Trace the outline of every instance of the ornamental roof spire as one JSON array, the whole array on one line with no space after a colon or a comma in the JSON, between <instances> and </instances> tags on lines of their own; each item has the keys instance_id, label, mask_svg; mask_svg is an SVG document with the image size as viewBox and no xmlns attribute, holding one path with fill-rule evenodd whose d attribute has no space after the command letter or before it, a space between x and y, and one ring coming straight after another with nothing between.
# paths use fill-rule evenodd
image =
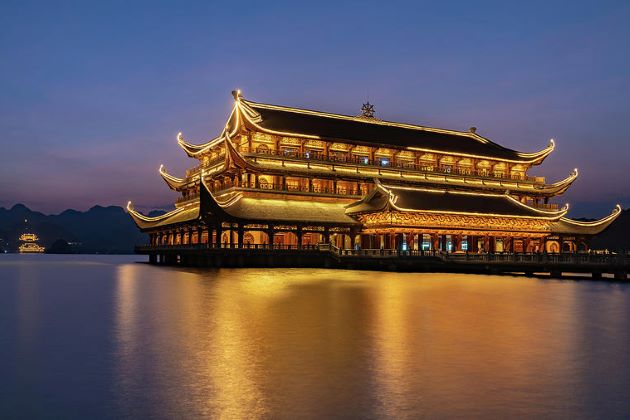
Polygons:
<instances>
[{"instance_id":1,"label":"ornamental roof spire","mask_svg":"<svg viewBox=\"0 0 630 420\"><path fill-rule=\"evenodd\" d=\"M362 105L361 110L362 112L360 116L364 118L375 118L374 115L375 111L374 109L374 105L368 101Z\"/></svg>"}]
</instances>

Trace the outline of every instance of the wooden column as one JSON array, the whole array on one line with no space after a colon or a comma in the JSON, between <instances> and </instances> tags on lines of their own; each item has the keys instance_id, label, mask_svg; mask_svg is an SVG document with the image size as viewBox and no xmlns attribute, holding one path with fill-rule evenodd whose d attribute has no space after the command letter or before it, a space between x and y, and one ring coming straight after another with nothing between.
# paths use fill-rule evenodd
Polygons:
<instances>
[{"instance_id":1,"label":"wooden column","mask_svg":"<svg viewBox=\"0 0 630 420\"><path fill-rule=\"evenodd\" d=\"M303 235L302 226L298 224L296 232L297 240L297 245L298 249L301 249L302 247L302 241Z\"/></svg>"},{"instance_id":2,"label":"wooden column","mask_svg":"<svg viewBox=\"0 0 630 420\"><path fill-rule=\"evenodd\" d=\"M220 222L218 225L217 223L216 230L215 247L217 248L221 248L222 244L222 225Z\"/></svg>"},{"instance_id":3,"label":"wooden column","mask_svg":"<svg viewBox=\"0 0 630 420\"><path fill-rule=\"evenodd\" d=\"M244 232L244 228L242 224L240 223L239 222L237 229L237 244L238 248L242 248L243 246Z\"/></svg>"},{"instance_id":4,"label":"wooden column","mask_svg":"<svg viewBox=\"0 0 630 420\"><path fill-rule=\"evenodd\" d=\"M273 248L274 240L274 234L273 225L269 224L271 225L268 225L267 233L270 247Z\"/></svg>"}]
</instances>

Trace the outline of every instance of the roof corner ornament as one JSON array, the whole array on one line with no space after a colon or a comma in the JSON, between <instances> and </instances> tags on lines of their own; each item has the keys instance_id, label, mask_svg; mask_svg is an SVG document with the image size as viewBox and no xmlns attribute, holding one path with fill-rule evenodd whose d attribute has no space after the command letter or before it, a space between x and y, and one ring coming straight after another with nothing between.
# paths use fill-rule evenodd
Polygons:
<instances>
[{"instance_id":1,"label":"roof corner ornament","mask_svg":"<svg viewBox=\"0 0 630 420\"><path fill-rule=\"evenodd\" d=\"M476 134L477 128L478 127L472 126L469 128L469 132L473 134Z\"/></svg>"},{"instance_id":2,"label":"roof corner ornament","mask_svg":"<svg viewBox=\"0 0 630 420\"><path fill-rule=\"evenodd\" d=\"M374 115L375 111L374 109L374 105L368 101L362 105L361 109L362 113L361 113L360 117L371 119L375 119Z\"/></svg>"},{"instance_id":3,"label":"roof corner ornament","mask_svg":"<svg viewBox=\"0 0 630 420\"><path fill-rule=\"evenodd\" d=\"M239 89L235 90L234 89L231 93L234 98L234 100L238 101L240 97L241 99L242 97L241 90Z\"/></svg>"}]
</instances>

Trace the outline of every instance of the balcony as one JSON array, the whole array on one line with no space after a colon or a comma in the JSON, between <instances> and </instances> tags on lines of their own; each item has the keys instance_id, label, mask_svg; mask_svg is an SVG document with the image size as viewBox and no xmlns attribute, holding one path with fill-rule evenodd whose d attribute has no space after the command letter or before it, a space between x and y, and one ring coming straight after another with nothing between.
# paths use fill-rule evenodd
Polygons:
<instances>
[{"instance_id":1,"label":"balcony","mask_svg":"<svg viewBox=\"0 0 630 420\"><path fill-rule=\"evenodd\" d=\"M225 158L225 154L223 153L206 162L200 164L195 167L190 169L186 171L186 177L191 177L198 174L202 168L207 168L212 166L216 164L217 163L222 162Z\"/></svg>"},{"instance_id":2,"label":"balcony","mask_svg":"<svg viewBox=\"0 0 630 420\"><path fill-rule=\"evenodd\" d=\"M286 184L262 183L257 186L253 183L242 183L237 186L227 183L222 189L213 191L214 192L226 191L233 188L236 189L254 191L273 191L293 193L301 193L336 196L348 196L358 198L364 194L359 189L337 186L336 190L333 188L324 187L313 185L311 187L299 185Z\"/></svg>"},{"instance_id":3,"label":"balcony","mask_svg":"<svg viewBox=\"0 0 630 420\"><path fill-rule=\"evenodd\" d=\"M556 203L537 203L532 201L528 201L526 204L532 207L543 210L554 211L558 211L560 208L558 204Z\"/></svg>"},{"instance_id":4,"label":"balcony","mask_svg":"<svg viewBox=\"0 0 630 420\"><path fill-rule=\"evenodd\" d=\"M500 172L494 172L487 170L480 170L468 168L461 168L450 166L434 166L423 163L418 164L412 162L401 160L392 163L390 159L386 158L382 158L370 159L364 156L331 155L327 156L316 152L307 152L301 153L296 151L254 150L247 147L241 147L241 152L252 157L264 157L268 156L279 157L290 160L313 161L335 164L344 164L357 165L376 168L391 168L418 171L436 174L445 174L476 177L505 180L522 181L538 184L544 184L545 180L544 177L535 177L523 175L511 175Z\"/></svg>"}]
</instances>

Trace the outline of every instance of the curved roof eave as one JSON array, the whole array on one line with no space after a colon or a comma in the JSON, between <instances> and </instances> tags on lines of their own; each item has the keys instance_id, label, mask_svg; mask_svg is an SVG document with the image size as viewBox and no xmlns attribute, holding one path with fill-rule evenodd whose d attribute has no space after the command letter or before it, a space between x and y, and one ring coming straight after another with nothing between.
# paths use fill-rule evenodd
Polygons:
<instances>
[{"instance_id":1,"label":"curved roof eave","mask_svg":"<svg viewBox=\"0 0 630 420\"><path fill-rule=\"evenodd\" d=\"M177 140L179 145L186 153L190 157L197 157L223 141L225 135L234 136L240 127L241 123L237 105L238 101L235 101L234 105L231 111L225 126L220 135L203 144L198 145L186 142L183 137L182 132L178 133Z\"/></svg>"},{"instance_id":2,"label":"curved roof eave","mask_svg":"<svg viewBox=\"0 0 630 420\"><path fill-rule=\"evenodd\" d=\"M555 230L553 227L551 232L560 233L595 235L600 233L613 223L622 212L621 205L617 204L610 215L595 221L585 222L563 217L556 223Z\"/></svg>"},{"instance_id":3,"label":"curved roof eave","mask_svg":"<svg viewBox=\"0 0 630 420\"><path fill-rule=\"evenodd\" d=\"M141 231L145 231L154 228L189 222L199 218L199 201L186 206L177 208L176 209L159 216L152 217L146 216L134 210L134 209L130 200L127 204L127 210L137 226Z\"/></svg>"},{"instance_id":4,"label":"curved roof eave","mask_svg":"<svg viewBox=\"0 0 630 420\"><path fill-rule=\"evenodd\" d=\"M187 183L186 179L180 178L175 177L167 173L163 165L160 165L159 172L162 177L169 187L173 190L178 191Z\"/></svg>"}]
</instances>

